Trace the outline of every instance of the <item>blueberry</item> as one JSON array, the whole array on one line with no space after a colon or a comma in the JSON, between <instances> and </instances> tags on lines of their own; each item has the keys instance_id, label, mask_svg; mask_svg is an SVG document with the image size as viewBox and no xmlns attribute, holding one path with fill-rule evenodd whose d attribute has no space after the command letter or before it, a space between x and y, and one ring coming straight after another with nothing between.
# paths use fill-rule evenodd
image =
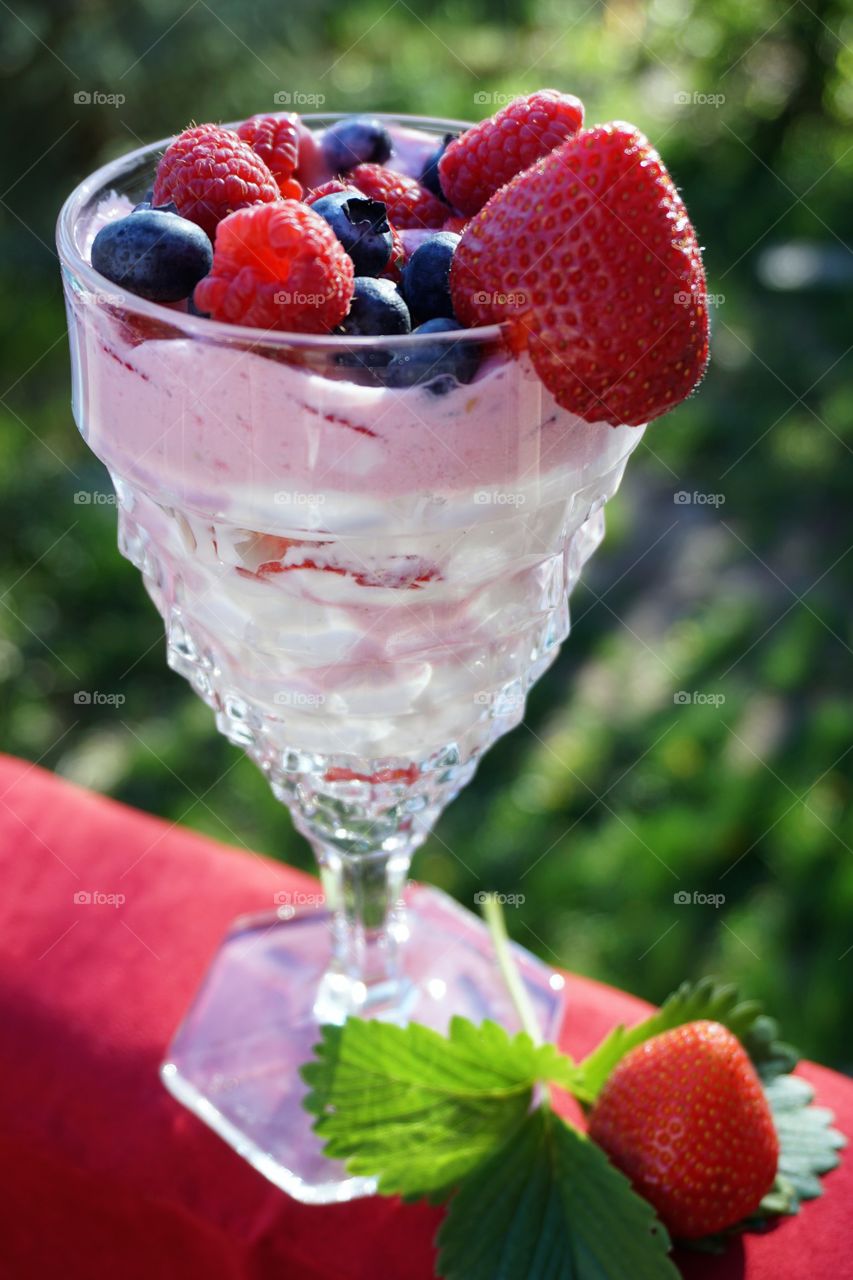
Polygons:
<instances>
[{"instance_id":1,"label":"blueberry","mask_svg":"<svg viewBox=\"0 0 853 1280\"><path fill-rule=\"evenodd\" d=\"M390 158L392 151L392 139L385 125L376 118L365 116L352 116L336 122L327 129L322 140L322 149L327 163L334 173L344 173L362 163L374 163L383 164Z\"/></svg>"},{"instance_id":2,"label":"blueberry","mask_svg":"<svg viewBox=\"0 0 853 1280\"><path fill-rule=\"evenodd\" d=\"M96 236L92 246L91 261L94 269L111 281L148 300L163 302L178 301L189 296L200 279L210 272L213 260L212 245L207 235L199 226L168 211L150 209L132 213L103 227Z\"/></svg>"},{"instance_id":3,"label":"blueberry","mask_svg":"<svg viewBox=\"0 0 853 1280\"><path fill-rule=\"evenodd\" d=\"M408 309L396 286L392 281L367 277L355 277L354 292L349 312L338 331L351 336L366 335L401 335L411 332L411 321Z\"/></svg>"},{"instance_id":4,"label":"blueberry","mask_svg":"<svg viewBox=\"0 0 853 1280\"><path fill-rule=\"evenodd\" d=\"M422 242L409 259L403 271L402 292L408 304L415 324L420 324L433 318L452 315L452 304L449 285L449 276L452 257L461 236L451 232L438 232Z\"/></svg>"},{"instance_id":5,"label":"blueberry","mask_svg":"<svg viewBox=\"0 0 853 1280\"><path fill-rule=\"evenodd\" d=\"M472 380L479 364L479 354L472 343L463 339L450 340L437 338L433 343L406 344L406 350L397 350L383 374L383 381L391 387L408 387L420 385L433 394L444 394L460 383L467 383ZM413 330L413 335L458 333L459 325L455 319L446 316L432 318Z\"/></svg>"},{"instance_id":6,"label":"blueberry","mask_svg":"<svg viewBox=\"0 0 853 1280\"><path fill-rule=\"evenodd\" d=\"M455 133L446 133L442 142L427 160L420 176L420 182L433 194L443 201L447 202L441 186L438 165L441 158L450 142L454 141L459 135Z\"/></svg>"},{"instance_id":7,"label":"blueberry","mask_svg":"<svg viewBox=\"0 0 853 1280\"><path fill-rule=\"evenodd\" d=\"M388 264L393 250L392 236L384 203L345 191L324 196L313 204L313 210L326 220L352 260L358 276L375 276L380 274Z\"/></svg>"}]
</instances>

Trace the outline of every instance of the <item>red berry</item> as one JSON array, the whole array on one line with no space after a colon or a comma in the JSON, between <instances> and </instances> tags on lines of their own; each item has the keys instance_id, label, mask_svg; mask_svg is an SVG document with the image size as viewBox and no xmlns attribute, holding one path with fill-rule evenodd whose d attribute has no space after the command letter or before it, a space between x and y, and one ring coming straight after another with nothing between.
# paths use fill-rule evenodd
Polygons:
<instances>
[{"instance_id":1,"label":"red berry","mask_svg":"<svg viewBox=\"0 0 853 1280\"><path fill-rule=\"evenodd\" d=\"M395 227L389 223L392 240L392 251L388 265L381 274L382 278L390 279L399 284L402 278L402 271L409 255L402 237Z\"/></svg>"},{"instance_id":2,"label":"red berry","mask_svg":"<svg viewBox=\"0 0 853 1280\"><path fill-rule=\"evenodd\" d=\"M708 355L708 320L705 278L695 234L684 206L658 154L635 127L617 122L581 132L500 189L468 224L454 256L450 282L455 314L465 326L509 320L516 346L526 344L535 369L559 405L586 420L638 425L669 411L692 391L704 372Z\"/></svg>"},{"instance_id":3,"label":"red berry","mask_svg":"<svg viewBox=\"0 0 853 1280\"><path fill-rule=\"evenodd\" d=\"M344 767L334 767L327 770L324 776L325 780L330 783L355 781L377 785L392 783L405 783L413 786L419 779L419 768L413 764L402 768L389 768L370 774L363 774Z\"/></svg>"},{"instance_id":4,"label":"red berry","mask_svg":"<svg viewBox=\"0 0 853 1280\"><path fill-rule=\"evenodd\" d=\"M349 181L366 196L385 202L389 220L399 229L440 229L448 215L448 207L416 180L379 164L366 163L354 167L348 175Z\"/></svg>"},{"instance_id":5,"label":"red berry","mask_svg":"<svg viewBox=\"0 0 853 1280\"><path fill-rule=\"evenodd\" d=\"M153 202L158 205L173 201L182 216L200 225L213 238L219 222L232 211L279 199L280 194L274 178L264 161L233 131L211 124L205 124L184 130L168 147L158 166L153 192Z\"/></svg>"},{"instance_id":6,"label":"red berry","mask_svg":"<svg viewBox=\"0 0 853 1280\"><path fill-rule=\"evenodd\" d=\"M340 179L335 178L327 181L316 187L308 191L304 198L305 202L309 205L313 205L317 201L325 196L349 190L355 192L356 188L352 184Z\"/></svg>"},{"instance_id":7,"label":"red berry","mask_svg":"<svg viewBox=\"0 0 853 1280\"><path fill-rule=\"evenodd\" d=\"M328 170L322 148L312 131L302 120L297 117L297 129L299 141L299 150L296 176L306 189L314 187L325 180L328 175Z\"/></svg>"},{"instance_id":8,"label":"red berry","mask_svg":"<svg viewBox=\"0 0 853 1280\"><path fill-rule=\"evenodd\" d=\"M445 220L441 229L461 235L470 220L467 216L459 214L450 214Z\"/></svg>"},{"instance_id":9,"label":"red berry","mask_svg":"<svg viewBox=\"0 0 853 1280\"><path fill-rule=\"evenodd\" d=\"M318 334L332 330L346 316L353 293L353 263L326 222L303 203L284 199L273 204L259 205L233 213L220 224L216 239L212 272L196 286L194 300L199 309L210 313L214 319L257 327Z\"/></svg>"},{"instance_id":10,"label":"red berry","mask_svg":"<svg viewBox=\"0 0 853 1280\"><path fill-rule=\"evenodd\" d=\"M253 150L265 163L275 179L283 197L290 198L293 189L291 182L298 163L299 143L298 116L286 113L279 115L256 115L243 122L237 129L238 136L250 145Z\"/></svg>"},{"instance_id":11,"label":"red berry","mask_svg":"<svg viewBox=\"0 0 853 1280\"><path fill-rule=\"evenodd\" d=\"M449 203L463 214L473 215L480 210L492 194L521 171L577 133L583 122L583 106L578 98L552 89L546 89L513 100L495 115L468 129L448 145L439 163L440 185Z\"/></svg>"},{"instance_id":12,"label":"red berry","mask_svg":"<svg viewBox=\"0 0 853 1280\"><path fill-rule=\"evenodd\" d=\"M690 1240L722 1230L754 1212L775 1180L779 1151L778 1139L769 1105L751 1061L737 1038L718 1022L696 1021L659 1035L632 1049L615 1067L590 1114L589 1133L657 1211L674 1236Z\"/></svg>"}]
</instances>

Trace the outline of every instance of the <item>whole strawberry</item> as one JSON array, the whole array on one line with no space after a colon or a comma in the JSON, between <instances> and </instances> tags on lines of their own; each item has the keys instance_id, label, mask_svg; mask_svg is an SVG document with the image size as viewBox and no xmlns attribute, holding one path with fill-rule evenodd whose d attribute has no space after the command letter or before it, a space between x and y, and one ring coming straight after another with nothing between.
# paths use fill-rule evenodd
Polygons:
<instances>
[{"instance_id":1,"label":"whole strawberry","mask_svg":"<svg viewBox=\"0 0 853 1280\"><path fill-rule=\"evenodd\" d=\"M451 284L455 315L468 326L509 320L514 350L526 345L537 373L560 406L588 421L640 425L672 409L692 391L704 372L708 355L708 320L705 278L696 237L685 208L660 157L640 131L625 123L612 123L582 131L511 180L468 223L454 257Z\"/></svg>"},{"instance_id":2,"label":"whole strawberry","mask_svg":"<svg viewBox=\"0 0 853 1280\"><path fill-rule=\"evenodd\" d=\"M442 191L451 205L463 214L470 215L477 213L493 193L524 169L578 132L583 122L583 106L578 98L552 89L545 89L514 99L492 117L478 123L449 143L438 164Z\"/></svg>"},{"instance_id":3,"label":"whole strawberry","mask_svg":"<svg viewBox=\"0 0 853 1280\"><path fill-rule=\"evenodd\" d=\"M653 1206L674 1236L690 1240L719 1231L752 1214L774 1182L780 1148L770 1109L755 1070L738 1039L718 1022L696 1021L659 1035L632 1049L613 1069L590 1115L589 1133Z\"/></svg>"},{"instance_id":4,"label":"whole strawberry","mask_svg":"<svg viewBox=\"0 0 853 1280\"><path fill-rule=\"evenodd\" d=\"M259 205L233 213L221 222L217 233L212 271L195 287L194 300L198 309L211 315L213 319L255 327L317 334L331 331L346 316L353 294L353 263L327 222L305 204L294 200L280 200L273 204Z\"/></svg>"},{"instance_id":5,"label":"whole strawberry","mask_svg":"<svg viewBox=\"0 0 853 1280\"><path fill-rule=\"evenodd\" d=\"M185 130L169 145L158 166L153 191L153 204L160 205L173 202L181 216L200 225L212 238L219 223L231 212L257 204L275 201L280 198L278 186L269 168L249 144L232 131L213 124L203 124Z\"/></svg>"}]
</instances>

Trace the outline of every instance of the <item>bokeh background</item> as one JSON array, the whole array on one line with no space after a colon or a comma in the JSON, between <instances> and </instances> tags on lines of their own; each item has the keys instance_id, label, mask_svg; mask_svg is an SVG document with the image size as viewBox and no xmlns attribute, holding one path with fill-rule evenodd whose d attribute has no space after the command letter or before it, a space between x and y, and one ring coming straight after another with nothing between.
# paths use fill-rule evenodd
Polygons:
<instances>
[{"instance_id":1,"label":"bokeh background","mask_svg":"<svg viewBox=\"0 0 853 1280\"><path fill-rule=\"evenodd\" d=\"M117 555L109 481L74 431L53 225L63 195L89 170L119 152L205 119L231 119L274 107L276 93L328 110L403 110L478 119L513 94L550 84L583 96L590 120L634 120L659 144L700 230L713 298L713 360L701 394L649 431L608 514L609 535L573 599L574 631L558 662L532 695L525 724L494 748L416 861L416 872L469 904L483 886L526 898L508 912L513 935L546 958L659 1001L685 976L717 972L766 1002L805 1053L853 1069L853 858L850 808L851 388L853 21L848 3L717 0L587 0L257 1L34 4L13 0L0 11L0 80L4 110L0 192L0 687L2 746L81 783L213 835L309 866L308 852L254 767L214 731L211 714L166 667L160 623L135 571ZM725 895L716 906L692 897Z\"/></svg>"}]
</instances>

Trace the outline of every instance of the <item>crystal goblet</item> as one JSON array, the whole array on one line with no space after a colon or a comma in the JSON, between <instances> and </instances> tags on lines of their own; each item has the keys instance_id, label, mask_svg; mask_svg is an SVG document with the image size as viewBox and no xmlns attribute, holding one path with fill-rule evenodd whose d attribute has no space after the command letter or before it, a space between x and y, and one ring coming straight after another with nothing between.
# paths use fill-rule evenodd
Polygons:
<instances>
[{"instance_id":1,"label":"crystal goblet","mask_svg":"<svg viewBox=\"0 0 853 1280\"><path fill-rule=\"evenodd\" d=\"M479 920L433 889L406 886L411 857L489 746L521 720L527 689L549 667L569 629L568 594L603 534L603 504L615 491L642 430L586 423L557 406L525 359L512 358L498 325L446 335L343 339L241 329L131 296L97 275L87 260L94 231L112 208L124 211L148 190L163 143L143 148L100 169L75 190L60 213L58 234L69 320L75 422L116 485L120 551L138 567L166 626L168 661L210 706L221 731L256 761L316 853L323 894L282 893L270 912L234 923L169 1051L161 1074L169 1089L274 1182L299 1199L319 1203L370 1193L374 1186L323 1157L304 1110L298 1067L309 1058L321 1024L355 1015L420 1021L442 1030L455 1013L518 1027L517 1016L495 978L488 942ZM561 978L519 947L521 973L546 1034L557 1029ZM434 365L438 376L395 387L375 375L392 358ZM460 127L459 122L395 117L389 123L408 144ZM441 373L450 347L476 375L467 384Z\"/></svg>"}]
</instances>

